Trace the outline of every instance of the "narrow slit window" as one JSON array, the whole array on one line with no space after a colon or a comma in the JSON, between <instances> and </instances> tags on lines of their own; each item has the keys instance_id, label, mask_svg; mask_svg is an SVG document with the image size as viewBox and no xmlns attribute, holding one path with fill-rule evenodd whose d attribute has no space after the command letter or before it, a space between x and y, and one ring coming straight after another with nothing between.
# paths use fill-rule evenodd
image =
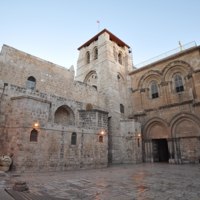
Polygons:
<instances>
[{"instance_id":1,"label":"narrow slit window","mask_svg":"<svg viewBox=\"0 0 200 200\"><path fill-rule=\"evenodd\" d=\"M103 136L101 134L99 137L99 142L102 143L103 143Z\"/></svg>"},{"instance_id":2,"label":"narrow slit window","mask_svg":"<svg viewBox=\"0 0 200 200\"><path fill-rule=\"evenodd\" d=\"M122 64L122 54L120 52L118 55L118 60L119 64L123 65Z\"/></svg>"},{"instance_id":3,"label":"narrow slit window","mask_svg":"<svg viewBox=\"0 0 200 200\"><path fill-rule=\"evenodd\" d=\"M77 141L77 135L74 131L71 136L71 145L76 145Z\"/></svg>"},{"instance_id":4,"label":"narrow slit window","mask_svg":"<svg viewBox=\"0 0 200 200\"><path fill-rule=\"evenodd\" d=\"M124 113L124 105L122 104L120 104L120 113Z\"/></svg>"},{"instance_id":5,"label":"narrow slit window","mask_svg":"<svg viewBox=\"0 0 200 200\"><path fill-rule=\"evenodd\" d=\"M89 50L86 54L86 63L89 64L90 62L90 54Z\"/></svg>"},{"instance_id":6,"label":"narrow slit window","mask_svg":"<svg viewBox=\"0 0 200 200\"><path fill-rule=\"evenodd\" d=\"M98 50L96 46L94 49L94 60L98 59Z\"/></svg>"}]
</instances>

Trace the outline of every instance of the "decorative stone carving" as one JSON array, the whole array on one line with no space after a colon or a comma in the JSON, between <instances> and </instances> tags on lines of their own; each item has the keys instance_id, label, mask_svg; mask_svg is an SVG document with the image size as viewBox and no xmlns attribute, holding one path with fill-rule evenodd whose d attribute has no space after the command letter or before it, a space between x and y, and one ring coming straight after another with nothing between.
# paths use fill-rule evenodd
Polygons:
<instances>
[{"instance_id":1,"label":"decorative stone carving","mask_svg":"<svg viewBox=\"0 0 200 200\"><path fill-rule=\"evenodd\" d=\"M10 156L4 155L2 156L0 156L0 171L4 171L5 172L9 170L11 163L12 165L12 160Z\"/></svg>"}]
</instances>

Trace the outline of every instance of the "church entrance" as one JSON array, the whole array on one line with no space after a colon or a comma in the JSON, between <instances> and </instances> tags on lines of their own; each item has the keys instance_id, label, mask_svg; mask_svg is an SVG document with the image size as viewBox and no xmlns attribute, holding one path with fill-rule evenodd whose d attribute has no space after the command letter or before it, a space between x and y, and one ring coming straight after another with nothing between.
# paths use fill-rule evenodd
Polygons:
<instances>
[{"instance_id":1,"label":"church entrance","mask_svg":"<svg viewBox=\"0 0 200 200\"><path fill-rule=\"evenodd\" d=\"M165 139L154 139L152 140L153 154L153 161L156 162L168 162L169 158L169 154L167 140Z\"/></svg>"}]
</instances>

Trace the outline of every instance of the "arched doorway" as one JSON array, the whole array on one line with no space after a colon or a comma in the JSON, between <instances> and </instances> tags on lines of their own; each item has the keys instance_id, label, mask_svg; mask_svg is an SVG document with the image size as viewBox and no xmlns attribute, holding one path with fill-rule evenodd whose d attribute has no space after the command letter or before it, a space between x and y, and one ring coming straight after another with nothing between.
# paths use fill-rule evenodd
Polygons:
<instances>
[{"instance_id":1,"label":"arched doorway","mask_svg":"<svg viewBox=\"0 0 200 200\"><path fill-rule=\"evenodd\" d=\"M183 114L176 117L172 120L172 135L174 150L174 154L175 162L178 163L199 163L200 161L200 150L199 152L200 146L200 128L199 123L200 125L199 119L198 119L194 116L186 114Z\"/></svg>"},{"instance_id":2,"label":"arched doorway","mask_svg":"<svg viewBox=\"0 0 200 200\"><path fill-rule=\"evenodd\" d=\"M152 120L148 123L147 123L144 134L144 143L145 161L148 162L168 162L170 156L169 152L168 137L169 139L168 129L167 125L162 120L154 119L156 120Z\"/></svg>"}]
</instances>

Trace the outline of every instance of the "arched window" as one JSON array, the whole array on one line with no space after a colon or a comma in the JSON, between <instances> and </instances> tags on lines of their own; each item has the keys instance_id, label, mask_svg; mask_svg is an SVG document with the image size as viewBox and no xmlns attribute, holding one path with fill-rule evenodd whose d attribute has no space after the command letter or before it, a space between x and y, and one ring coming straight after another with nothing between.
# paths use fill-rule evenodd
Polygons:
<instances>
[{"instance_id":1,"label":"arched window","mask_svg":"<svg viewBox=\"0 0 200 200\"><path fill-rule=\"evenodd\" d=\"M88 50L86 53L86 63L89 64L90 62L90 52Z\"/></svg>"},{"instance_id":2,"label":"arched window","mask_svg":"<svg viewBox=\"0 0 200 200\"><path fill-rule=\"evenodd\" d=\"M98 48L96 46L94 49L94 60L98 59Z\"/></svg>"},{"instance_id":3,"label":"arched window","mask_svg":"<svg viewBox=\"0 0 200 200\"><path fill-rule=\"evenodd\" d=\"M159 97L158 88L157 84L154 80L151 84L151 97L152 99L157 98Z\"/></svg>"},{"instance_id":4,"label":"arched window","mask_svg":"<svg viewBox=\"0 0 200 200\"><path fill-rule=\"evenodd\" d=\"M38 138L38 131L35 129L33 129L30 134L30 142L37 142Z\"/></svg>"},{"instance_id":5,"label":"arched window","mask_svg":"<svg viewBox=\"0 0 200 200\"><path fill-rule=\"evenodd\" d=\"M71 145L76 145L77 140L77 136L76 132L73 132L71 136Z\"/></svg>"},{"instance_id":6,"label":"arched window","mask_svg":"<svg viewBox=\"0 0 200 200\"><path fill-rule=\"evenodd\" d=\"M118 55L118 61L121 65L122 63L122 54L120 52Z\"/></svg>"},{"instance_id":7,"label":"arched window","mask_svg":"<svg viewBox=\"0 0 200 200\"><path fill-rule=\"evenodd\" d=\"M184 89L182 77L178 74L177 73L174 77L174 79L175 91L178 93L184 91Z\"/></svg>"},{"instance_id":8,"label":"arched window","mask_svg":"<svg viewBox=\"0 0 200 200\"><path fill-rule=\"evenodd\" d=\"M29 76L31 77L28 77L26 84L26 88L29 89L30 89L34 90L36 85L36 80L33 76Z\"/></svg>"},{"instance_id":9,"label":"arched window","mask_svg":"<svg viewBox=\"0 0 200 200\"><path fill-rule=\"evenodd\" d=\"M99 137L99 142L102 143L103 143L103 136L101 134Z\"/></svg>"}]
</instances>

